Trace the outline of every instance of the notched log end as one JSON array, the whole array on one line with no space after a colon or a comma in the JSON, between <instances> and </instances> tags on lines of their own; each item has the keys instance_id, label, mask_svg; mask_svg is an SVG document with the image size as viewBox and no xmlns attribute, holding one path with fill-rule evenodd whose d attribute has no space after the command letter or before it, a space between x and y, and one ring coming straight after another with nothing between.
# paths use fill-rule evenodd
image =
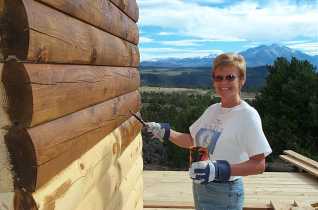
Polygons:
<instances>
[{"instance_id":1,"label":"notched log end","mask_svg":"<svg viewBox=\"0 0 318 210\"><path fill-rule=\"evenodd\" d=\"M13 170L15 174L14 181L15 189L24 189L29 192L34 192L36 187L37 168L35 152L34 147L30 138L30 137L25 129L18 128L13 126L5 136L5 141L8 148L9 153L12 165L13 165Z\"/></svg>"},{"instance_id":2,"label":"notched log end","mask_svg":"<svg viewBox=\"0 0 318 210\"><path fill-rule=\"evenodd\" d=\"M25 60L27 57L29 41L29 31L28 20L25 8L21 0L8 0L4 2L0 18L0 33L1 39L0 48L3 54L4 59L11 55L15 56L21 60Z\"/></svg>"},{"instance_id":3,"label":"notched log end","mask_svg":"<svg viewBox=\"0 0 318 210\"><path fill-rule=\"evenodd\" d=\"M12 60L5 63L2 74L2 81L4 85L5 90L8 101L7 107L9 116L12 123L17 125L21 125L25 127L29 127L32 119L33 112L33 108L32 89L29 77L22 63L19 63L13 60Z\"/></svg>"},{"instance_id":4,"label":"notched log end","mask_svg":"<svg viewBox=\"0 0 318 210\"><path fill-rule=\"evenodd\" d=\"M36 210L38 209L34 200L31 194L31 193L21 190L17 190L15 191L14 200L14 209L19 210Z\"/></svg>"}]
</instances>

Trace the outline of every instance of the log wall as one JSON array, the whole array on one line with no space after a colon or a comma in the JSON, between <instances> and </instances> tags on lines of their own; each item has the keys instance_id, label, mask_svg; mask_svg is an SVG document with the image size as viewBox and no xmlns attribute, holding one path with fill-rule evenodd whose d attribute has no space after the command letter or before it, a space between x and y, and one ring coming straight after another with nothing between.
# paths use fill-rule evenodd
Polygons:
<instances>
[{"instance_id":1,"label":"log wall","mask_svg":"<svg viewBox=\"0 0 318 210\"><path fill-rule=\"evenodd\" d=\"M140 79L138 68L139 62L138 42L139 38L137 23L139 14L136 0L0 0L0 69L2 102L1 107L0 149L7 148L10 160L7 164L13 175L13 180L8 179L14 187L14 192L0 195L1 205L16 210L28 209L83 210L90 209L123 210L128 209L139 210L143 209L142 154L141 125L129 112L139 113L141 102L139 91ZM0 170L0 192L10 191L4 180L11 176Z\"/></svg>"}]
</instances>

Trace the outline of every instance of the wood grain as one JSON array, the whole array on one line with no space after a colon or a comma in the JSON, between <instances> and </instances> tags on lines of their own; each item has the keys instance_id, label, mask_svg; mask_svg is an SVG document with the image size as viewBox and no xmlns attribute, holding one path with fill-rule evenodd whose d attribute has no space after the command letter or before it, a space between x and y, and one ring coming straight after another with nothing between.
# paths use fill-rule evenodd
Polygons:
<instances>
[{"instance_id":1,"label":"wood grain","mask_svg":"<svg viewBox=\"0 0 318 210\"><path fill-rule=\"evenodd\" d=\"M139 73L136 68L126 67L90 66L82 65L62 65L40 64L24 64L13 61L5 63L2 79L9 99L8 113L12 122L17 123L25 127L32 127L39 124L50 121L85 108L135 90L139 87L140 82Z\"/></svg>"},{"instance_id":2,"label":"wood grain","mask_svg":"<svg viewBox=\"0 0 318 210\"><path fill-rule=\"evenodd\" d=\"M96 210L103 209L103 206L107 205L114 194L118 193L120 183L125 181L120 179L119 175L119 171L116 165L116 161L120 153L113 154L112 151L113 144L120 144L121 139L116 137L120 135L121 131L117 128L79 158L54 177L47 183L33 193L33 197L39 207L39 210L50 209L47 207L55 207L55 209L85 209ZM141 137L138 133L136 136L130 136L132 142L141 141ZM131 118L123 124L134 122L136 120ZM112 160L109 166L109 156ZM142 167L141 169L139 174L142 173Z\"/></svg>"},{"instance_id":3,"label":"wood grain","mask_svg":"<svg viewBox=\"0 0 318 210\"><path fill-rule=\"evenodd\" d=\"M139 37L137 24L133 20L128 17L112 3L108 0L102 0L104 1L96 0L36 0L51 6L56 9L61 11L81 20L86 22L103 30L130 42L138 45L138 39Z\"/></svg>"},{"instance_id":4,"label":"wood grain","mask_svg":"<svg viewBox=\"0 0 318 210\"><path fill-rule=\"evenodd\" d=\"M5 26L2 30L4 37L4 44L3 50L5 59L10 55L14 55L20 60L39 63L56 63L79 64L87 64L117 66L126 66L137 67L139 64L139 52L137 46L85 23L40 3L32 0L12 0L6 1L5 12L6 16L2 18Z\"/></svg>"},{"instance_id":5,"label":"wood grain","mask_svg":"<svg viewBox=\"0 0 318 210\"><path fill-rule=\"evenodd\" d=\"M136 22L138 21L139 15L139 9L136 0L109 0L117 6L131 18Z\"/></svg>"},{"instance_id":6,"label":"wood grain","mask_svg":"<svg viewBox=\"0 0 318 210\"><path fill-rule=\"evenodd\" d=\"M66 116L37 126L29 129L22 129L18 127L13 127L5 137L14 166L14 169L19 179L17 185L25 188L32 192L37 188L45 183L62 170L73 161L80 157L84 153L130 117L129 110L136 112L140 109L140 98L139 93L135 91L93 106Z\"/></svg>"}]
</instances>

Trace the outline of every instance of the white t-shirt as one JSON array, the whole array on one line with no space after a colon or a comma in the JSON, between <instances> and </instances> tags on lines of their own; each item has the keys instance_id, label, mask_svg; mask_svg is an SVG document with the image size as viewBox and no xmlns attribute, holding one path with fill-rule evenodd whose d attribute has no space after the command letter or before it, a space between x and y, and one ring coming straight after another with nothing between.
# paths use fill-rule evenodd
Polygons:
<instances>
[{"instance_id":1,"label":"white t-shirt","mask_svg":"<svg viewBox=\"0 0 318 210\"><path fill-rule=\"evenodd\" d=\"M243 100L242 99L240 104L231 108L225 108L221 106L221 103L217 103L210 106L206 110L197 121L192 124L189 129L191 135L194 140L194 146L198 146L208 148L210 160L226 160L231 164L235 164L247 161L252 156L260 154L269 155L272 151L263 131L260 117L257 111ZM237 178L232 176L229 180L233 180Z\"/></svg>"}]
</instances>

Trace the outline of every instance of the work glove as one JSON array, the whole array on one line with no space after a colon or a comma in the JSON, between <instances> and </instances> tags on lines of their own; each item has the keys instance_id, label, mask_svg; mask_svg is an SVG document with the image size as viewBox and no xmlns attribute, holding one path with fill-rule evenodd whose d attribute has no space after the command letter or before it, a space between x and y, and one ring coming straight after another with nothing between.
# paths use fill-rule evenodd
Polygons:
<instances>
[{"instance_id":1,"label":"work glove","mask_svg":"<svg viewBox=\"0 0 318 210\"><path fill-rule=\"evenodd\" d=\"M194 183L201 184L207 184L207 183L215 180L220 181L228 181L230 177L231 172L230 169L230 165L227 161L223 160L212 161L210 160L207 160L203 161L193 162L189 170L189 176L193 179Z\"/></svg>"},{"instance_id":2,"label":"work glove","mask_svg":"<svg viewBox=\"0 0 318 210\"><path fill-rule=\"evenodd\" d=\"M157 139L162 142L167 141L169 140L170 134L170 125L167 123L161 123L151 122L147 122L143 129L143 131L147 133L149 135L150 133L150 137L153 139Z\"/></svg>"}]
</instances>

